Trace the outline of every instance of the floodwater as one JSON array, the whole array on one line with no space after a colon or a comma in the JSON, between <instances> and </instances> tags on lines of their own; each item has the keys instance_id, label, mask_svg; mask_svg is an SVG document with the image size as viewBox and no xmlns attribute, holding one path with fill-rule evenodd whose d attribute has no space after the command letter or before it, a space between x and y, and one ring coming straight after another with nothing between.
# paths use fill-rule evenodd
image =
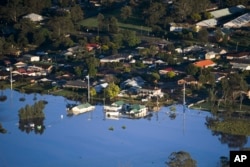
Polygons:
<instances>
[{"instance_id":1,"label":"floodwater","mask_svg":"<svg viewBox=\"0 0 250 167\"><path fill-rule=\"evenodd\" d=\"M7 134L0 134L0 167L18 167L22 166L31 167L66 167L70 166L75 167L136 167L140 166L147 167L164 167L169 155L173 152L182 151L189 152L193 159L197 160L197 166L202 167L212 167L218 165L220 156L229 156L229 151L240 149L238 148L231 148L226 144L221 143L218 136L213 136L211 130L207 129L205 122L209 112L188 109L184 116L181 105L177 105L177 117L172 121L167 113L170 111L168 107L162 107L159 112L154 112L152 117L137 119L129 119L121 118L117 120L104 118L103 109L102 105L97 105L94 111L71 117L67 116L66 107L67 102L64 97L48 95L43 95L37 94L37 100L45 100L49 102L45 107L44 112L46 117L44 121L45 128L42 134L31 131L28 133L19 129L19 125L18 110L27 104L34 105L34 94L25 95L25 101L19 101L19 98L24 96L16 91L4 90L4 94L8 96L7 100L0 103L0 121L3 127L7 130ZM247 136L247 142L242 145L245 147L250 147L249 138ZM113 130L109 130L112 126Z\"/></svg>"}]
</instances>

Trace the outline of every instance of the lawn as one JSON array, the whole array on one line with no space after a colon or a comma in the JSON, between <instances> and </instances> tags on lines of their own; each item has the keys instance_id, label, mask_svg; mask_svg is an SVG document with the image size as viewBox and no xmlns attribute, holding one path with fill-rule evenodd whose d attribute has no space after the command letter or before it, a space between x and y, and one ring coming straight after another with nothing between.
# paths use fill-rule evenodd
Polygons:
<instances>
[{"instance_id":1,"label":"lawn","mask_svg":"<svg viewBox=\"0 0 250 167\"><path fill-rule=\"evenodd\" d=\"M119 21L118 20L118 25L120 29L127 29L131 30L136 31L139 33L144 33L142 34L148 33L152 31L150 27L145 26L141 24L141 25L136 24L132 24L130 23L135 21L127 21L127 23ZM98 26L97 19L96 17L93 17L85 19L79 23L82 26L93 28L96 28Z\"/></svg>"}]
</instances>

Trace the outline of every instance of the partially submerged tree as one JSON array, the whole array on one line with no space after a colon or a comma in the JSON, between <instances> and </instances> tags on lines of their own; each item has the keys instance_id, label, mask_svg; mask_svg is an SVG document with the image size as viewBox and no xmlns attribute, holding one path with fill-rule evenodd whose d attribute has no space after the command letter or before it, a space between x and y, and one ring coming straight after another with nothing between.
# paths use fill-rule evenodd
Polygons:
<instances>
[{"instance_id":1,"label":"partially submerged tree","mask_svg":"<svg viewBox=\"0 0 250 167\"><path fill-rule=\"evenodd\" d=\"M166 163L167 166L170 167L196 167L196 161L193 159L192 158L188 152L180 151L179 152L175 152L171 153L172 154L168 157L168 161Z\"/></svg>"}]
</instances>

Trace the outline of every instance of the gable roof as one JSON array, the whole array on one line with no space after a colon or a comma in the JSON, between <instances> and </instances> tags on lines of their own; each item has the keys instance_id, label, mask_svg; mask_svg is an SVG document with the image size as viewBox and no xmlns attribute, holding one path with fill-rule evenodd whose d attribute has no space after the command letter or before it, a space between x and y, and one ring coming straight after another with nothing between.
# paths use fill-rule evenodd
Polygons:
<instances>
[{"instance_id":1,"label":"gable roof","mask_svg":"<svg viewBox=\"0 0 250 167\"><path fill-rule=\"evenodd\" d=\"M209 67L210 66L214 66L215 64L213 61L208 59L209 60L204 60L198 61L194 63L193 64L198 67L203 68Z\"/></svg>"}]
</instances>

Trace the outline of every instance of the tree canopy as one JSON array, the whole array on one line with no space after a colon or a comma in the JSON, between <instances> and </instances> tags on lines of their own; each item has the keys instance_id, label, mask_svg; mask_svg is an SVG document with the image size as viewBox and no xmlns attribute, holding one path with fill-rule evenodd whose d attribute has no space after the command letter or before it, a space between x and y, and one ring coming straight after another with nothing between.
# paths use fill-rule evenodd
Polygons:
<instances>
[{"instance_id":1,"label":"tree canopy","mask_svg":"<svg viewBox=\"0 0 250 167\"><path fill-rule=\"evenodd\" d=\"M113 82L111 83L110 83L104 91L105 91L105 95L109 98L111 98L111 99L115 97L120 93L120 89L118 85L117 85Z\"/></svg>"},{"instance_id":2,"label":"tree canopy","mask_svg":"<svg viewBox=\"0 0 250 167\"><path fill-rule=\"evenodd\" d=\"M178 151L180 152L176 152L170 153L172 154L168 157L168 161L166 163L168 167L196 167L196 161L193 159L192 158L188 152L182 151Z\"/></svg>"}]
</instances>

